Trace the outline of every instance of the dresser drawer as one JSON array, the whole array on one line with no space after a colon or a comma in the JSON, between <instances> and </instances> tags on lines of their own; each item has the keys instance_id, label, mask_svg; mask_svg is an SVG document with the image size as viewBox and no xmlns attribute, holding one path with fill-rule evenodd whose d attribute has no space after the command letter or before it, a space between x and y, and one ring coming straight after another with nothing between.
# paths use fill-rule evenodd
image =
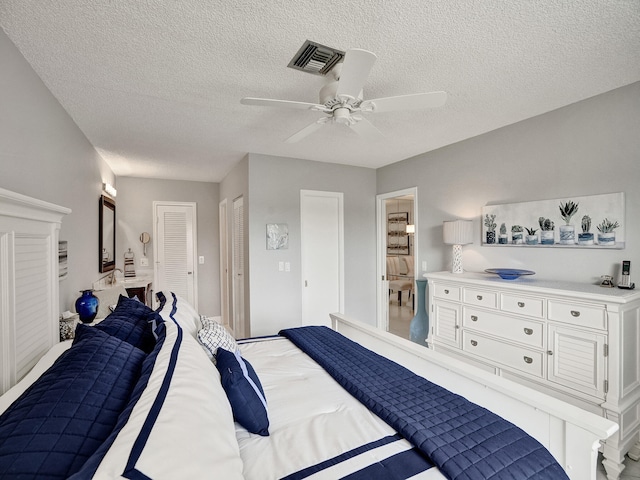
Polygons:
<instances>
[{"instance_id":1,"label":"dresser drawer","mask_svg":"<svg viewBox=\"0 0 640 480\"><path fill-rule=\"evenodd\" d=\"M442 299L446 299L452 301L459 301L461 297L461 288L458 286L454 286L438 284L434 284L434 297Z\"/></svg>"},{"instance_id":2,"label":"dresser drawer","mask_svg":"<svg viewBox=\"0 0 640 480\"><path fill-rule=\"evenodd\" d=\"M463 307L463 327L490 334L503 339L542 349L544 346L545 337L544 332L544 324L536 321L504 315L471 307Z\"/></svg>"},{"instance_id":3,"label":"dresser drawer","mask_svg":"<svg viewBox=\"0 0 640 480\"><path fill-rule=\"evenodd\" d=\"M468 288L463 288L463 302L468 304L486 307L489 308L497 308L497 295L495 292L491 292L483 290Z\"/></svg>"},{"instance_id":4,"label":"dresser drawer","mask_svg":"<svg viewBox=\"0 0 640 480\"><path fill-rule=\"evenodd\" d=\"M511 369L527 373L541 378L544 376L543 353L541 352L509 344L467 331L463 331L463 350L470 353L503 365Z\"/></svg>"},{"instance_id":5,"label":"dresser drawer","mask_svg":"<svg viewBox=\"0 0 640 480\"><path fill-rule=\"evenodd\" d=\"M539 297L533 297L502 293L500 298L501 302L500 308L504 311L540 318L544 318L544 299Z\"/></svg>"},{"instance_id":6,"label":"dresser drawer","mask_svg":"<svg viewBox=\"0 0 640 480\"><path fill-rule=\"evenodd\" d=\"M607 323L606 311L603 305L593 305L558 301L554 300L549 300L548 305L548 318L550 320L582 326L600 329L607 329Z\"/></svg>"}]
</instances>

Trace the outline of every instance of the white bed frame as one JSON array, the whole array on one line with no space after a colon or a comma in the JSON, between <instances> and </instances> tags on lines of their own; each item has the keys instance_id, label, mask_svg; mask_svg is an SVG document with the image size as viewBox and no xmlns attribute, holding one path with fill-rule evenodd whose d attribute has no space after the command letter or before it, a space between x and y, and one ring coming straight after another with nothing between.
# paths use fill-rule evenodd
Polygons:
<instances>
[{"instance_id":1,"label":"white bed frame","mask_svg":"<svg viewBox=\"0 0 640 480\"><path fill-rule=\"evenodd\" d=\"M341 314L331 314L332 328L360 344L402 365L415 373L496 413L520 427L540 442L550 451L572 480L596 480L598 451L601 442L613 435L618 429L618 425L611 421L544 394L501 377L490 374L467 364L371 326L349 319Z\"/></svg>"},{"instance_id":2,"label":"white bed frame","mask_svg":"<svg viewBox=\"0 0 640 480\"><path fill-rule=\"evenodd\" d=\"M59 335L58 234L63 217L72 211L69 209L0 188L0 395L20 380L51 347L59 341Z\"/></svg>"}]
</instances>

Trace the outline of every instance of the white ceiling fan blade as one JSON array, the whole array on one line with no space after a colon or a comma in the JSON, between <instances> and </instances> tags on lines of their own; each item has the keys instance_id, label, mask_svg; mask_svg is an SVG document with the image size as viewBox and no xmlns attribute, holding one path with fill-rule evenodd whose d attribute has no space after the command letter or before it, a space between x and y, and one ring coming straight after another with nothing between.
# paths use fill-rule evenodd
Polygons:
<instances>
[{"instance_id":1,"label":"white ceiling fan blade","mask_svg":"<svg viewBox=\"0 0 640 480\"><path fill-rule=\"evenodd\" d=\"M323 118L318 121L311 124L294 134L285 140L285 143L294 143L299 141L318 130L323 127L326 122L327 118Z\"/></svg>"},{"instance_id":2,"label":"white ceiling fan blade","mask_svg":"<svg viewBox=\"0 0 640 480\"><path fill-rule=\"evenodd\" d=\"M360 107L364 111L371 111L375 113L382 112L406 110L413 110L440 107L447 101L447 93L443 91L435 91L437 92L422 93L390 97L381 98L363 101Z\"/></svg>"},{"instance_id":3,"label":"white ceiling fan blade","mask_svg":"<svg viewBox=\"0 0 640 480\"><path fill-rule=\"evenodd\" d=\"M360 49L351 49L346 52L340 74L336 96L345 95L354 99L358 98L365 82L376 60L376 55L371 52Z\"/></svg>"},{"instance_id":4,"label":"white ceiling fan blade","mask_svg":"<svg viewBox=\"0 0 640 480\"><path fill-rule=\"evenodd\" d=\"M365 118L362 119L351 124L350 127L359 135L370 141L378 140L385 137L384 136L381 131Z\"/></svg>"},{"instance_id":5,"label":"white ceiling fan blade","mask_svg":"<svg viewBox=\"0 0 640 480\"><path fill-rule=\"evenodd\" d=\"M240 102L245 105L265 106L272 107L291 108L295 109L310 110L324 109L324 106L316 104L303 102L292 101L260 98L248 97L243 97Z\"/></svg>"}]
</instances>

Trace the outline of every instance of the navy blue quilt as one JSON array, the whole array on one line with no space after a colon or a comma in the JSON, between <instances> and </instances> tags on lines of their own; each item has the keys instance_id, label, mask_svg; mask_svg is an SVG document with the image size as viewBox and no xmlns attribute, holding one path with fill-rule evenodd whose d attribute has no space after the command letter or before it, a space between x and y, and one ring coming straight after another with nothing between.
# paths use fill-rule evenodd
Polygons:
<instances>
[{"instance_id":1,"label":"navy blue quilt","mask_svg":"<svg viewBox=\"0 0 640 480\"><path fill-rule=\"evenodd\" d=\"M398 364L369 350L326 327L303 327L283 330L279 333L286 337L323 367L339 384L429 457L446 477L452 480L474 480L483 479L518 480L569 479L563 469L540 443L516 426L497 415L415 374Z\"/></svg>"},{"instance_id":2,"label":"navy blue quilt","mask_svg":"<svg viewBox=\"0 0 640 480\"><path fill-rule=\"evenodd\" d=\"M80 324L76 332L76 343L68 350L0 416L0 478L25 479L65 479L81 468L87 459L111 433L121 411L127 403L140 374L141 368L146 355L139 349L98 329Z\"/></svg>"}]
</instances>

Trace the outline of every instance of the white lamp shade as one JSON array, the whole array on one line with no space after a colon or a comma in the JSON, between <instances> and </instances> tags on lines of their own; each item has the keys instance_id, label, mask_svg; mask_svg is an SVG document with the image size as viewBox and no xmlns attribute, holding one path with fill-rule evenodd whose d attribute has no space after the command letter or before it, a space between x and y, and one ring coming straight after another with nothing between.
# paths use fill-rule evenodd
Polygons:
<instances>
[{"instance_id":1,"label":"white lamp shade","mask_svg":"<svg viewBox=\"0 0 640 480\"><path fill-rule=\"evenodd\" d=\"M443 224L443 240L445 244L456 245L463 245L473 243L472 225L472 221L468 220L456 220L454 221L445 221Z\"/></svg>"}]
</instances>

